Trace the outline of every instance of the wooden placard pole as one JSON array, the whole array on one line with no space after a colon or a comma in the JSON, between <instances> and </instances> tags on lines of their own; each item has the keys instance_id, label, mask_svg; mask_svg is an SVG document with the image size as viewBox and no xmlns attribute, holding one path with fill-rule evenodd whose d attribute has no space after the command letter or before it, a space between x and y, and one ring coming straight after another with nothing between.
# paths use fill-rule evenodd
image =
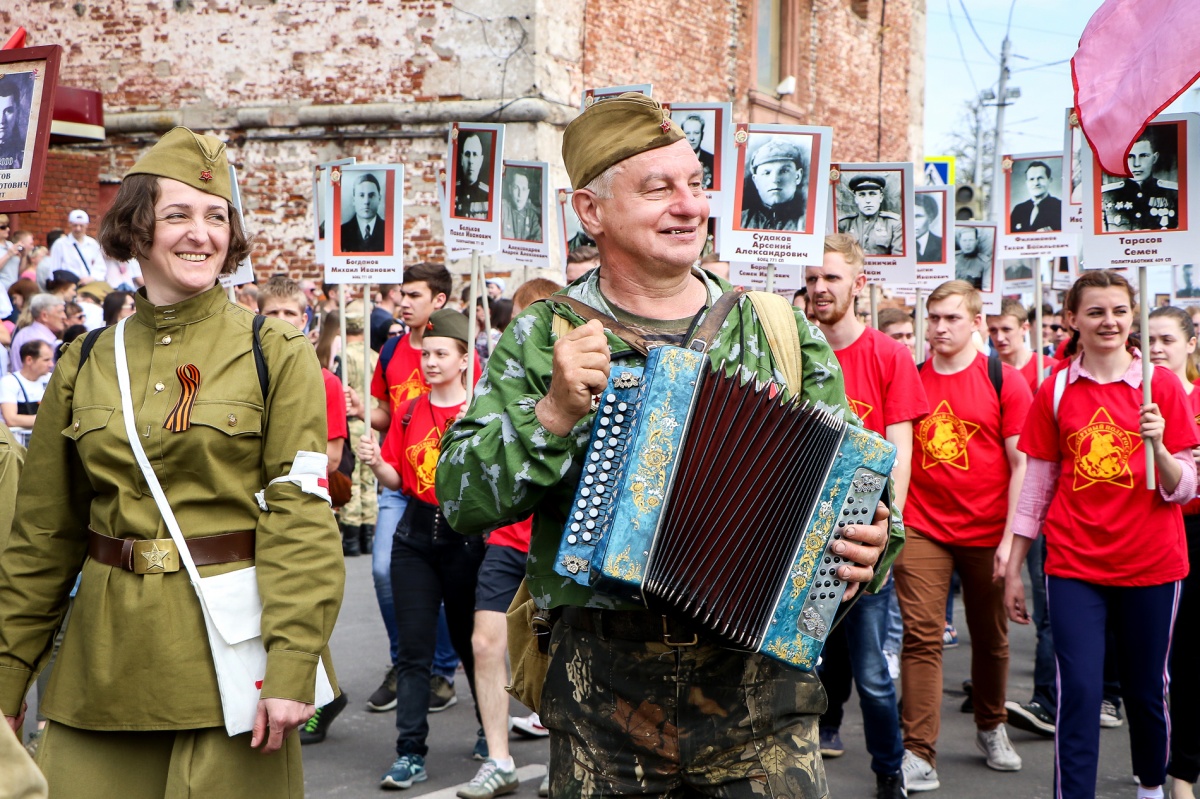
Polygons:
<instances>
[{"instance_id":1,"label":"wooden placard pole","mask_svg":"<svg viewBox=\"0 0 1200 799\"><path fill-rule=\"evenodd\" d=\"M337 284L340 345L340 355L338 359L339 369L338 376L342 383L346 386L346 364L347 354L346 339L347 335L346 320L346 300L345 296L346 284ZM363 399L365 407L370 398L365 396ZM364 322L364 331L368 327Z\"/></svg>"},{"instance_id":2,"label":"wooden placard pole","mask_svg":"<svg viewBox=\"0 0 1200 799\"><path fill-rule=\"evenodd\" d=\"M1036 386L1040 387L1043 380L1044 368L1044 343L1042 339L1043 305L1043 270L1049 262L1052 269L1053 259L1043 257L1039 261L1039 266L1035 273L1034 295L1035 321L1032 340L1034 344L1034 356L1036 360Z\"/></svg>"},{"instance_id":3,"label":"wooden placard pole","mask_svg":"<svg viewBox=\"0 0 1200 799\"><path fill-rule=\"evenodd\" d=\"M921 289L917 287L915 295L914 320L914 333L915 339L913 351L914 359L919 363L924 360L925 323L924 304L925 299Z\"/></svg>"},{"instance_id":4,"label":"wooden placard pole","mask_svg":"<svg viewBox=\"0 0 1200 799\"><path fill-rule=\"evenodd\" d=\"M1149 358L1149 332L1148 267L1144 264L1138 266L1140 331L1142 358L1142 385L1143 405L1151 404L1151 384L1153 368ZM1145 451L1147 486L1148 490L1156 490L1156 482L1154 453L1148 439L1143 438L1143 447Z\"/></svg>"},{"instance_id":5,"label":"wooden placard pole","mask_svg":"<svg viewBox=\"0 0 1200 799\"><path fill-rule=\"evenodd\" d=\"M774 264L767 264L766 281L766 290L769 294L774 291L774 278L775 268Z\"/></svg>"},{"instance_id":6,"label":"wooden placard pole","mask_svg":"<svg viewBox=\"0 0 1200 799\"><path fill-rule=\"evenodd\" d=\"M878 318L879 306L879 286L873 282L869 286L870 312L871 328L878 329L879 325Z\"/></svg>"}]
</instances>

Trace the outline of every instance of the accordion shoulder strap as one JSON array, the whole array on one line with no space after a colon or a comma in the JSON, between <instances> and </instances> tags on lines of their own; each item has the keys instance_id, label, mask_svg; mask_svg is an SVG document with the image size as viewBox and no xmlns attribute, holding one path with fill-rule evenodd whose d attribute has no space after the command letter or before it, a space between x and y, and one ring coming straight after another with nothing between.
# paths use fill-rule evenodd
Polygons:
<instances>
[{"instance_id":1,"label":"accordion shoulder strap","mask_svg":"<svg viewBox=\"0 0 1200 799\"><path fill-rule=\"evenodd\" d=\"M772 355L786 382L789 393L795 396L802 386L802 356L793 307L784 297L770 292L753 291L746 293L752 303L766 334Z\"/></svg>"},{"instance_id":2,"label":"accordion shoulder strap","mask_svg":"<svg viewBox=\"0 0 1200 799\"><path fill-rule=\"evenodd\" d=\"M572 310L586 321L599 320L603 324L604 328L621 339L636 351L643 355L648 354L649 348L646 339L613 318L598 311L580 300L564 295L554 296L553 301L568 305ZM556 333L560 318L556 315L554 321Z\"/></svg>"}]
</instances>

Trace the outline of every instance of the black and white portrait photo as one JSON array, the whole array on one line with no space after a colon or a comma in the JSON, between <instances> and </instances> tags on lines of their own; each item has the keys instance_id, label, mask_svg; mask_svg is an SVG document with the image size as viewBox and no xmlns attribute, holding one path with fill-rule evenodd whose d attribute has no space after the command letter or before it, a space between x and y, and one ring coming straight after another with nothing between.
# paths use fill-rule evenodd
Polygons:
<instances>
[{"instance_id":1,"label":"black and white portrait photo","mask_svg":"<svg viewBox=\"0 0 1200 799\"><path fill-rule=\"evenodd\" d=\"M1004 279L1006 283L1028 280L1033 280L1034 276L1034 269L1039 267L1036 259L1013 259L1004 261Z\"/></svg>"},{"instance_id":2,"label":"black and white portrait photo","mask_svg":"<svg viewBox=\"0 0 1200 799\"><path fill-rule=\"evenodd\" d=\"M836 205L839 232L851 235L860 243L866 256L879 255L898 256L905 255L903 213L900 200L903 181L901 172L864 172L842 169L836 189Z\"/></svg>"},{"instance_id":3,"label":"black and white portrait photo","mask_svg":"<svg viewBox=\"0 0 1200 799\"><path fill-rule=\"evenodd\" d=\"M31 72L15 72L0 75L0 170L18 170L24 168L26 161L26 143L31 106L31 102L34 77Z\"/></svg>"},{"instance_id":4,"label":"black and white portrait photo","mask_svg":"<svg viewBox=\"0 0 1200 799\"><path fill-rule=\"evenodd\" d=\"M542 199L543 171L536 167L521 167L505 165L503 176L503 199L501 216L502 230L502 237L506 239L534 242L543 242L542 215L543 211L541 205Z\"/></svg>"},{"instance_id":5,"label":"black and white portrait photo","mask_svg":"<svg viewBox=\"0 0 1200 799\"><path fill-rule=\"evenodd\" d=\"M960 224L955 226L955 279L964 280L984 292L994 292L994 261L997 227L989 224Z\"/></svg>"},{"instance_id":6,"label":"black and white portrait photo","mask_svg":"<svg viewBox=\"0 0 1200 799\"><path fill-rule=\"evenodd\" d=\"M1181 144L1185 127L1184 122L1165 122L1150 124L1135 141L1125 160L1132 177L1114 176L1101 171L1101 187L1098 211L1101 216L1101 230L1106 233L1139 230L1157 231L1186 229L1186 220L1182 219L1179 174L1186 165L1181 163Z\"/></svg>"},{"instance_id":7,"label":"black and white portrait photo","mask_svg":"<svg viewBox=\"0 0 1200 799\"><path fill-rule=\"evenodd\" d=\"M943 192L919 192L914 196L914 223L916 242L916 259L918 263L945 263L944 236L946 221L940 201L947 195Z\"/></svg>"},{"instance_id":8,"label":"black and white portrait photo","mask_svg":"<svg viewBox=\"0 0 1200 799\"><path fill-rule=\"evenodd\" d=\"M386 227L385 200L386 174L371 172L342 172L343 180L349 181L349 185L343 184L340 194L342 212L339 245L334 252L381 253L386 250Z\"/></svg>"},{"instance_id":9,"label":"black and white portrait photo","mask_svg":"<svg viewBox=\"0 0 1200 799\"><path fill-rule=\"evenodd\" d=\"M1010 208L1008 234L1056 231L1062 231L1062 201L1052 191L1062 189L1062 157L1048 157L1020 158L1012 160L1012 169L1008 176Z\"/></svg>"},{"instance_id":10,"label":"black and white portrait photo","mask_svg":"<svg viewBox=\"0 0 1200 799\"><path fill-rule=\"evenodd\" d=\"M1183 264L1173 267L1173 273L1174 283L1173 288L1175 297L1183 299L1200 299L1200 275L1196 275L1193 264Z\"/></svg>"},{"instance_id":11,"label":"black and white portrait photo","mask_svg":"<svg viewBox=\"0 0 1200 799\"><path fill-rule=\"evenodd\" d=\"M459 128L454 148L454 158L451 188L452 217L462 219L492 220L492 208L490 183L493 166L493 132Z\"/></svg>"},{"instance_id":12,"label":"black and white portrait photo","mask_svg":"<svg viewBox=\"0 0 1200 799\"><path fill-rule=\"evenodd\" d=\"M716 169L713 119L715 111L693 110L684 112L676 112L672 115L682 129L689 144L703 167L702 189L713 189L716 176Z\"/></svg>"},{"instance_id":13,"label":"black and white portrait photo","mask_svg":"<svg viewBox=\"0 0 1200 799\"><path fill-rule=\"evenodd\" d=\"M750 134L747 144L743 180L735 212L740 221L740 228L747 230L768 230L807 231L808 168L812 145L812 136L805 134Z\"/></svg>"}]
</instances>

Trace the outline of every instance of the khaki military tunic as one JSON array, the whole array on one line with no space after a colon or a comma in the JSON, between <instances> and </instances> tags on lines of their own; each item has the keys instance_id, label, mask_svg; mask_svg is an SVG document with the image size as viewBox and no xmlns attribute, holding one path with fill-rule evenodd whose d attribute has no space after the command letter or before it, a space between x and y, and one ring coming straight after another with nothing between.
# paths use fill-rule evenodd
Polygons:
<instances>
[{"instance_id":1,"label":"khaki military tunic","mask_svg":"<svg viewBox=\"0 0 1200 799\"><path fill-rule=\"evenodd\" d=\"M20 487L14 531L0 561L0 712L15 716L36 672L43 666L77 571L84 573L70 624L41 709L52 721L87 730L179 730L223 725L219 695L199 604L185 571L142 576L87 559L87 526L107 536L168 539L169 535L130 448L124 424L114 358L115 328L101 334L82 369L78 341L64 351L41 404ZM287 473L298 450L325 452L326 423L321 374L313 349L299 330L268 318L260 335L270 379L265 402L252 356L252 314L229 302L219 286L199 296L175 305L155 307L140 292L125 331L137 432L187 539L247 529L255 531L257 576L263 605L262 630L269 661L261 695L312 703L319 655L331 664L327 643L341 604L344 576L339 534L328 502L290 482L267 483ZM177 368L193 363L200 376L188 429L175 433L163 426L183 394ZM203 576L245 567L246 562L199 567ZM264 489L268 512L261 511L253 494Z\"/></svg>"},{"instance_id":2,"label":"khaki military tunic","mask_svg":"<svg viewBox=\"0 0 1200 799\"><path fill-rule=\"evenodd\" d=\"M25 457L25 449L14 438L6 426L0 423L0 553L2 553L9 537L15 509L17 490L21 467Z\"/></svg>"},{"instance_id":3,"label":"khaki military tunic","mask_svg":"<svg viewBox=\"0 0 1200 799\"><path fill-rule=\"evenodd\" d=\"M858 241L867 255L900 255L904 250L902 221L893 212L881 211L874 217L867 217L859 213L839 219L839 232L851 235Z\"/></svg>"}]
</instances>

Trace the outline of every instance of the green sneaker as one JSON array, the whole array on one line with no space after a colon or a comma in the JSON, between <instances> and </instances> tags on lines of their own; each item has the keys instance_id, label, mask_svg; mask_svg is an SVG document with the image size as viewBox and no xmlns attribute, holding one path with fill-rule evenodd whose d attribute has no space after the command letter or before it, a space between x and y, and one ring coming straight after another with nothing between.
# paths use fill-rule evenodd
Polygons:
<instances>
[{"instance_id":1,"label":"green sneaker","mask_svg":"<svg viewBox=\"0 0 1200 799\"><path fill-rule=\"evenodd\" d=\"M482 765L474 778L464 787L457 791L457 796L463 799L489 799L514 792L518 789L520 783L515 770L503 770L493 760L488 759Z\"/></svg>"}]
</instances>

